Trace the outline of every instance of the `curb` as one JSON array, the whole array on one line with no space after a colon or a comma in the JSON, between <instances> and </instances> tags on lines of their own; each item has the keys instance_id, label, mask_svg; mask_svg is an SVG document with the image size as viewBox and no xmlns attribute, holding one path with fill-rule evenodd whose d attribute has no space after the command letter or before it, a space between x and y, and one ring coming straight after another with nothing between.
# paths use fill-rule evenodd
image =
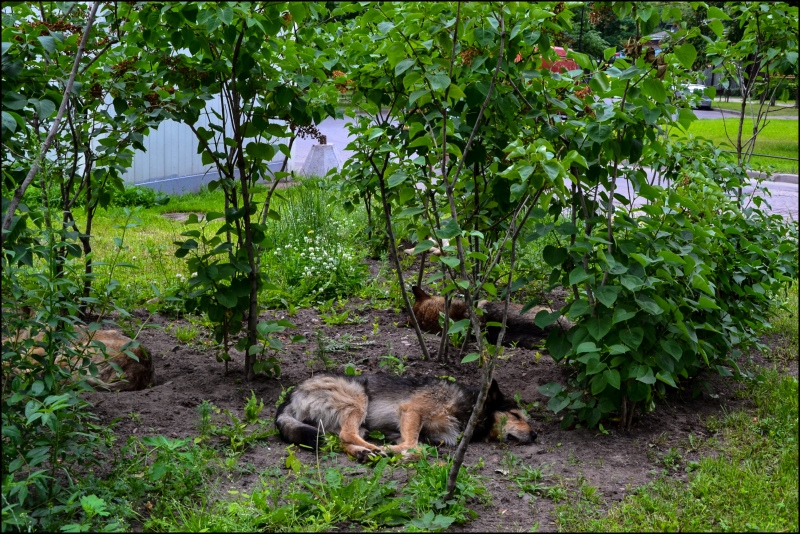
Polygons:
<instances>
[{"instance_id":1,"label":"curb","mask_svg":"<svg viewBox=\"0 0 800 534\"><path fill-rule=\"evenodd\" d=\"M767 176L766 173L755 171L747 171L748 176L752 178L759 178L764 179L769 181L794 184L799 184L798 175L794 174L776 173L772 174L771 176Z\"/></svg>"}]
</instances>

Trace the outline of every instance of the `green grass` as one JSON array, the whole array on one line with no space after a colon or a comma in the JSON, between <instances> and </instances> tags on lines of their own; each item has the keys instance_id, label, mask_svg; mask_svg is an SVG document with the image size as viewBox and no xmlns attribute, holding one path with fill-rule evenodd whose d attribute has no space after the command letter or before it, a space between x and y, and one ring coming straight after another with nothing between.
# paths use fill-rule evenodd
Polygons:
<instances>
[{"instance_id":1,"label":"green grass","mask_svg":"<svg viewBox=\"0 0 800 534\"><path fill-rule=\"evenodd\" d=\"M718 423L721 447L717 456L702 459L686 485L668 476L639 489L605 514L601 514L591 507L583 506L580 511L570 504L558 507L559 529L570 531L798 531L798 383L796 377L780 375L777 371L767 371L764 381L753 387L752 397L757 406L755 413L741 411L728 415Z\"/></svg>"},{"instance_id":2,"label":"green grass","mask_svg":"<svg viewBox=\"0 0 800 534\"><path fill-rule=\"evenodd\" d=\"M790 120L774 120L769 123L759 135L756 142L755 153L798 159L798 123ZM706 138L724 150L735 150L728 136L735 142L738 130L738 119L732 118L725 119L708 119L694 121L689 128L688 133ZM773 166L773 172L798 173L798 161L793 161L754 156L751 161L753 169L764 169L768 166ZM745 119L743 132L752 131L752 119ZM676 136L684 135L682 130L674 130L671 135Z\"/></svg>"},{"instance_id":3,"label":"green grass","mask_svg":"<svg viewBox=\"0 0 800 534\"><path fill-rule=\"evenodd\" d=\"M335 194L325 183L311 180L277 192L271 206L281 216L280 220L269 219L267 223L269 239L261 268L270 275L270 282L283 289L271 296L264 294L265 304L282 306L281 302L290 302L296 306L307 305L316 300L351 296L355 291L370 287L365 281L366 273L362 263L361 228L366 224L360 207L350 214L345 213ZM114 207L98 212L93 224L93 249L96 260L110 264L97 266L95 271L101 284L107 282L111 270L110 263L129 263L134 267L115 267L112 276L122 284L116 296L119 305L131 307L141 306L158 292L163 295L173 294L186 285L190 275L185 260L175 257L176 241L186 240L180 234L188 230L202 228L205 223L190 225L163 217L165 213L224 212L224 198L221 191L204 192L172 197L168 204L145 209L134 209L131 218L124 208ZM206 235L211 237L222 224L222 218L208 223ZM123 237L123 228L128 224L134 225L125 231L122 250L118 249L114 239ZM290 258L284 248L279 256L274 250L292 244L294 251ZM317 278L313 278L304 270L306 266L316 269ZM82 210L76 210L76 217L82 226L85 217ZM263 204L264 190L256 194L256 204ZM82 259L73 260L76 270L81 270ZM310 246L318 247L316 257L309 254Z\"/></svg>"},{"instance_id":4,"label":"green grass","mask_svg":"<svg viewBox=\"0 0 800 534\"><path fill-rule=\"evenodd\" d=\"M755 405L754 410L741 410L719 418L713 417L707 421L707 427L717 436L706 443L715 449L697 464L686 466L692 471L686 484L667 476L637 490L620 504L603 513L593 504L580 500L559 506L557 514L559 529L568 531L798 531L798 379L773 369L764 371L760 381L751 383L747 393ZM783 296L788 302L771 317L773 328L772 349L764 353L768 360L784 364L798 359L798 294L796 281ZM670 451L680 465L680 451Z\"/></svg>"},{"instance_id":5,"label":"green grass","mask_svg":"<svg viewBox=\"0 0 800 534\"><path fill-rule=\"evenodd\" d=\"M798 108L794 107L793 103L789 102L782 105L769 106L769 116L792 117L798 117ZM712 109L720 109L741 112L741 102L737 102L733 101L729 102L719 101L714 101L712 105ZM758 112L758 104L750 104L746 109L746 115L750 115Z\"/></svg>"}]
</instances>

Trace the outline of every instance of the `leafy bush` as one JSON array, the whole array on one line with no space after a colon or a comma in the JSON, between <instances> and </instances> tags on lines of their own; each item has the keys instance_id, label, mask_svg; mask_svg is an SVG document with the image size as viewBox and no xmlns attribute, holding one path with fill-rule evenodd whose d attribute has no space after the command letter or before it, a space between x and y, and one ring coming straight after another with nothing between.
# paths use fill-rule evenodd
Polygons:
<instances>
[{"instance_id":1,"label":"leafy bush","mask_svg":"<svg viewBox=\"0 0 800 534\"><path fill-rule=\"evenodd\" d=\"M113 195L111 204L115 206L124 207L131 207L140 206L148 208L158 205L165 205L169 202L170 197L164 193L147 187L131 186L126 185L123 190L115 190Z\"/></svg>"},{"instance_id":2,"label":"leafy bush","mask_svg":"<svg viewBox=\"0 0 800 534\"><path fill-rule=\"evenodd\" d=\"M575 226L569 230L577 236L572 246L545 247L544 258L554 268L550 280L579 289L579 296L563 310L576 324L565 337L554 330L546 344L556 361L566 360L577 372L569 391L554 383L539 388L552 399L548 406L556 412L570 408L562 423L566 427L577 419L593 426L613 411L620 411L629 426L637 405L652 411L656 397L665 395L667 386L676 388L680 380L695 376L703 369L711 369L728 376L742 373L736 361L744 348L757 344L759 336L769 325L767 320L772 300L785 283L797 277L797 223L788 224L779 215L768 215L757 197L751 207L742 207L735 197L735 188L743 178L741 171L714 160L695 145L695 165L685 166L671 189L640 183L638 192L650 202L639 208L619 209L613 219L614 253L605 247L608 230L600 225L584 234Z\"/></svg>"}]
</instances>

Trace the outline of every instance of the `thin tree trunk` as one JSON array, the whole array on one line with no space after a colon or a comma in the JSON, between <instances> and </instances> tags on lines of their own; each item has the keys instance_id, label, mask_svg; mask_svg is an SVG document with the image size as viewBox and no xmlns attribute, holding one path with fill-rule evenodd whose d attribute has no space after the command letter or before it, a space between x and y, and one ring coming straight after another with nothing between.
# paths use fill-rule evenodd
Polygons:
<instances>
[{"instance_id":1,"label":"thin tree trunk","mask_svg":"<svg viewBox=\"0 0 800 534\"><path fill-rule=\"evenodd\" d=\"M448 475L448 481L447 485L448 493L446 500L452 499L455 492L457 479L462 464L490 386L496 354L489 356L484 364L483 378L480 391L471 415L455 453L452 466ZM462 153L463 155L451 182L446 175L442 174L453 220L457 220L457 214L454 196L454 183L458 178L464 163L468 151L482 120L484 112L491 98L502 63L506 36L502 9L499 13L500 31L500 42L495 70L486 98L481 108L470 136ZM465 301L478 344L478 350L482 359L486 355L484 348L480 323L473 306L473 299L470 291L466 291ZM461 268L462 279L468 280L465 263L465 253L461 235L456 237L457 250ZM446 146L442 149L446 153Z\"/></svg>"},{"instance_id":2,"label":"thin tree trunk","mask_svg":"<svg viewBox=\"0 0 800 534\"><path fill-rule=\"evenodd\" d=\"M66 85L60 107L38 156L21 185L16 189L5 216L0 234L0 249L4 245L6 233L10 228L14 214L26 190L40 169L41 162L48 150L54 139L61 120L66 110L69 98L90 32L94 22L96 12L100 4L93 2L76 55L70 75Z\"/></svg>"}]
</instances>

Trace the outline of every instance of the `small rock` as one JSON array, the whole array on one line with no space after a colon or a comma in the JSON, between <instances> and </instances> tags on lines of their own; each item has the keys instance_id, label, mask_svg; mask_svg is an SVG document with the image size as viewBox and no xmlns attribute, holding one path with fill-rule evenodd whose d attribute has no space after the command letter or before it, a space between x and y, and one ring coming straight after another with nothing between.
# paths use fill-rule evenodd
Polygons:
<instances>
[{"instance_id":1,"label":"small rock","mask_svg":"<svg viewBox=\"0 0 800 534\"><path fill-rule=\"evenodd\" d=\"M172 384L173 383L172 379L171 381L166 382L168 383L163 384L163 386L168 386Z\"/></svg>"}]
</instances>

